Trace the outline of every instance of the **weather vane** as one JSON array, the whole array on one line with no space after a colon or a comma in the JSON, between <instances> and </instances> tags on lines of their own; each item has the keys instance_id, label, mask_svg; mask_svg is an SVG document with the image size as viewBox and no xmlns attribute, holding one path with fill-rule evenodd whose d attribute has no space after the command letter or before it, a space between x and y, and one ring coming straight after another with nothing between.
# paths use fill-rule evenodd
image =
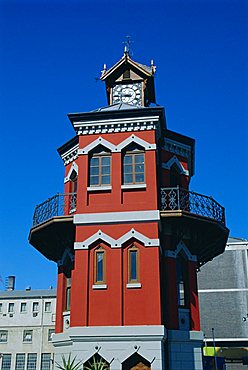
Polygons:
<instances>
[{"instance_id":1,"label":"weather vane","mask_svg":"<svg viewBox=\"0 0 248 370\"><path fill-rule=\"evenodd\" d=\"M125 36L125 39L127 39L123 42L124 46L124 53L125 53L130 56L134 55L133 54L132 50L131 49L131 44L134 42L131 40L131 36L127 36L129 35Z\"/></svg>"}]
</instances>

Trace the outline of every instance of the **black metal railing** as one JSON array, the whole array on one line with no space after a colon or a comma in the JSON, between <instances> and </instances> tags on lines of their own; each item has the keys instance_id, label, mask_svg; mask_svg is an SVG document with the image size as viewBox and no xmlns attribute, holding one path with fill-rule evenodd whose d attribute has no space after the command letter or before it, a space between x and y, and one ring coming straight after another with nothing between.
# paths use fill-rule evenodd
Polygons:
<instances>
[{"instance_id":1,"label":"black metal railing","mask_svg":"<svg viewBox=\"0 0 248 370\"><path fill-rule=\"evenodd\" d=\"M56 216L70 215L76 211L77 197L77 193L70 193L66 194L57 194L51 198L48 199L44 202L36 206L33 218L33 226L36 226Z\"/></svg>"},{"instance_id":2,"label":"black metal railing","mask_svg":"<svg viewBox=\"0 0 248 370\"><path fill-rule=\"evenodd\" d=\"M183 189L179 187L173 187L169 188L161 188L161 210L165 211L178 210L186 211L192 214L198 215L210 218L220 222L225 225L225 209L217 202L211 197Z\"/></svg>"}]
</instances>

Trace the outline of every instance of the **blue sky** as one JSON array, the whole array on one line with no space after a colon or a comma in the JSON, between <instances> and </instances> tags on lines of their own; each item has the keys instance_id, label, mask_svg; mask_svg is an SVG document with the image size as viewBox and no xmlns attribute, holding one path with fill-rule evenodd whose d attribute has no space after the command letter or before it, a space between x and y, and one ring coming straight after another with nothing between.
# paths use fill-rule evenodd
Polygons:
<instances>
[{"instance_id":1,"label":"blue sky","mask_svg":"<svg viewBox=\"0 0 248 370\"><path fill-rule=\"evenodd\" d=\"M91 110L107 104L103 83L94 79L99 76L104 62L110 68L123 54L123 42L126 35L131 35L133 42L132 47L134 60L146 64L153 58L157 66L156 81L156 95L158 104L165 106L168 128L196 139L196 172L191 184L191 189L207 195L211 195L226 208L227 225L230 229L232 236L248 238L247 195L248 130L247 119L248 83L247 79L248 11L246 1L209 0L181 1L174 0L152 1L139 0L107 1L70 1L54 0L44 1L0 0L0 108L2 164L1 169L1 196L0 274L3 279L12 274L17 276L17 289L23 289L29 285L33 288L46 288L50 285L56 286L56 265L47 260L30 246L27 239L35 206L63 189L64 166L55 149L75 135L66 113Z\"/></svg>"}]
</instances>

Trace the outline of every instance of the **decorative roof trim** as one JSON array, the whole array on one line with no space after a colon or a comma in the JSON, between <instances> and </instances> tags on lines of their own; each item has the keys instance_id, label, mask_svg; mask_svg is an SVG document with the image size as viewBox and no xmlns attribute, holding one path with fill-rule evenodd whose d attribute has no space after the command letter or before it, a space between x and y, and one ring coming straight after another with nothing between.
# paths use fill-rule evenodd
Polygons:
<instances>
[{"instance_id":1,"label":"decorative roof trim","mask_svg":"<svg viewBox=\"0 0 248 370\"><path fill-rule=\"evenodd\" d=\"M164 253L165 257L177 258L177 257L180 252L184 252L183 253L187 260L188 260L192 261L197 262L197 256L191 254L189 250L185 244L184 245L183 241L180 241L175 251L170 250L166 250Z\"/></svg>"},{"instance_id":2,"label":"decorative roof trim","mask_svg":"<svg viewBox=\"0 0 248 370\"><path fill-rule=\"evenodd\" d=\"M65 164L66 165L73 161L74 160L78 157L78 152L79 144L76 145L72 148L68 150L68 151L61 155L61 157Z\"/></svg>"},{"instance_id":3,"label":"decorative roof trim","mask_svg":"<svg viewBox=\"0 0 248 370\"><path fill-rule=\"evenodd\" d=\"M64 252L60 260L58 260L57 265L59 266L63 266L64 262L68 256L71 261L72 263L74 260L74 256L71 252L69 248L66 248L64 251Z\"/></svg>"},{"instance_id":4,"label":"decorative roof trim","mask_svg":"<svg viewBox=\"0 0 248 370\"><path fill-rule=\"evenodd\" d=\"M74 128L78 135L100 134L107 133L133 131L155 130L158 122L159 122L159 116L155 115L157 116L151 116L135 118L129 119L131 118L122 118L116 119L112 117L111 119L94 121L74 121L73 124Z\"/></svg>"},{"instance_id":5,"label":"decorative roof trim","mask_svg":"<svg viewBox=\"0 0 248 370\"><path fill-rule=\"evenodd\" d=\"M74 244L74 248L75 250L82 249L88 249L92 244L98 240L103 240L101 241L105 242L111 246L111 248L121 248L123 244L132 238L134 238L139 241L143 243L145 247L148 247L159 246L159 239L150 239L148 238L144 235L132 228L132 229L122 236L116 240L111 237L100 230L90 237L85 240L81 242L75 242Z\"/></svg>"},{"instance_id":6,"label":"decorative roof trim","mask_svg":"<svg viewBox=\"0 0 248 370\"><path fill-rule=\"evenodd\" d=\"M100 145L104 146L112 152L121 152L125 147L134 142L135 143L141 146L146 150L156 150L156 144L152 144L134 135L131 135L123 141L116 146L103 138L100 136L91 143L86 146L85 147L78 150L78 155L85 155L95 148Z\"/></svg>"},{"instance_id":7,"label":"decorative roof trim","mask_svg":"<svg viewBox=\"0 0 248 370\"><path fill-rule=\"evenodd\" d=\"M163 149L174 154L183 156L183 157L187 158L189 166L189 168L193 167L192 161L192 157L191 146L187 145L171 139L165 138L165 144Z\"/></svg>"},{"instance_id":8,"label":"decorative roof trim","mask_svg":"<svg viewBox=\"0 0 248 370\"><path fill-rule=\"evenodd\" d=\"M73 164L71 166L69 171L67 175L64 179L64 183L66 183L66 182L70 181L71 176L73 171L75 171L78 175L78 166L74 161Z\"/></svg>"},{"instance_id":9,"label":"decorative roof trim","mask_svg":"<svg viewBox=\"0 0 248 370\"><path fill-rule=\"evenodd\" d=\"M173 157L169 159L166 163L162 163L162 168L166 169L170 169L174 163L175 164L178 166L178 167L180 171L180 175L181 174L188 176L189 176L189 171L185 169L177 157L174 155Z\"/></svg>"}]
</instances>

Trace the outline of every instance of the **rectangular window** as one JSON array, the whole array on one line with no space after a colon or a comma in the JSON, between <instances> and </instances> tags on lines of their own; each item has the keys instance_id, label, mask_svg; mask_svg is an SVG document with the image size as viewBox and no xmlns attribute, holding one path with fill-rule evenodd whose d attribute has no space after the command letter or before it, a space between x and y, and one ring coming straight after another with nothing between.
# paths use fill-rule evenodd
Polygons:
<instances>
[{"instance_id":1,"label":"rectangular window","mask_svg":"<svg viewBox=\"0 0 248 370\"><path fill-rule=\"evenodd\" d=\"M138 269L138 249L134 247L133 247L128 250L128 277L129 283L135 283L139 282Z\"/></svg>"},{"instance_id":2,"label":"rectangular window","mask_svg":"<svg viewBox=\"0 0 248 370\"><path fill-rule=\"evenodd\" d=\"M39 303L37 302L33 302L33 312L38 312L39 308Z\"/></svg>"},{"instance_id":3,"label":"rectangular window","mask_svg":"<svg viewBox=\"0 0 248 370\"><path fill-rule=\"evenodd\" d=\"M48 329L48 340L49 342L52 341L52 336L55 332L55 330L53 329Z\"/></svg>"},{"instance_id":4,"label":"rectangular window","mask_svg":"<svg viewBox=\"0 0 248 370\"><path fill-rule=\"evenodd\" d=\"M19 354L16 354L16 359L15 370L24 370L25 368L25 354L23 353Z\"/></svg>"},{"instance_id":5,"label":"rectangular window","mask_svg":"<svg viewBox=\"0 0 248 370\"><path fill-rule=\"evenodd\" d=\"M8 331L6 330L0 330L0 343L7 343L8 339Z\"/></svg>"},{"instance_id":6,"label":"rectangular window","mask_svg":"<svg viewBox=\"0 0 248 370\"><path fill-rule=\"evenodd\" d=\"M11 354L3 354L2 357L2 363L1 370L10 370L11 368Z\"/></svg>"},{"instance_id":7,"label":"rectangular window","mask_svg":"<svg viewBox=\"0 0 248 370\"><path fill-rule=\"evenodd\" d=\"M95 284L103 284L105 281L105 252L102 248L95 250Z\"/></svg>"},{"instance_id":8,"label":"rectangular window","mask_svg":"<svg viewBox=\"0 0 248 370\"><path fill-rule=\"evenodd\" d=\"M24 302L22 302L20 308L20 312L23 313L27 312L27 304Z\"/></svg>"},{"instance_id":9,"label":"rectangular window","mask_svg":"<svg viewBox=\"0 0 248 370\"><path fill-rule=\"evenodd\" d=\"M27 370L36 370L37 354L35 353L29 353L27 357Z\"/></svg>"},{"instance_id":10,"label":"rectangular window","mask_svg":"<svg viewBox=\"0 0 248 370\"><path fill-rule=\"evenodd\" d=\"M123 164L123 183L126 184L136 184L143 183L145 182L144 157L144 153L139 152L137 153L128 153L128 152L124 155Z\"/></svg>"},{"instance_id":11,"label":"rectangular window","mask_svg":"<svg viewBox=\"0 0 248 370\"><path fill-rule=\"evenodd\" d=\"M111 183L111 156L105 156L107 155L101 156L95 156L93 155L90 160L90 186L101 186L110 185Z\"/></svg>"},{"instance_id":12,"label":"rectangular window","mask_svg":"<svg viewBox=\"0 0 248 370\"><path fill-rule=\"evenodd\" d=\"M23 342L32 342L33 331L31 330L24 330L23 335Z\"/></svg>"},{"instance_id":13,"label":"rectangular window","mask_svg":"<svg viewBox=\"0 0 248 370\"><path fill-rule=\"evenodd\" d=\"M66 283L66 305L65 309L66 311L70 311L71 294L71 278L67 278Z\"/></svg>"},{"instance_id":14,"label":"rectangular window","mask_svg":"<svg viewBox=\"0 0 248 370\"><path fill-rule=\"evenodd\" d=\"M9 303L8 308L8 313L13 313L14 311L14 303Z\"/></svg>"},{"instance_id":15,"label":"rectangular window","mask_svg":"<svg viewBox=\"0 0 248 370\"><path fill-rule=\"evenodd\" d=\"M178 306L182 307L186 307L187 305L187 300L186 281L186 264L184 259L180 256L178 256L176 262L177 286L177 294Z\"/></svg>"},{"instance_id":16,"label":"rectangular window","mask_svg":"<svg viewBox=\"0 0 248 370\"><path fill-rule=\"evenodd\" d=\"M51 302L45 302L45 309L44 307L45 312L51 312Z\"/></svg>"},{"instance_id":17,"label":"rectangular window","mask_svg":"<svg viewBox=\"0 0 248 370\"><path fill-rule=\"evenodd\" d=\"M0 313L2 313L2 307L3 307L1 302L0 305Z\"/></svg>"},{"instance_id":18,"label":"rectangular window","mask_svg":"<svg viewBox=\"0 0 248 370\"><path fill-rule=\"evenodd\" d=\"M51 362L51 354L49 353L42 353L41 358L41 370L50 370Z\"/></svg>"}]
</instances>

